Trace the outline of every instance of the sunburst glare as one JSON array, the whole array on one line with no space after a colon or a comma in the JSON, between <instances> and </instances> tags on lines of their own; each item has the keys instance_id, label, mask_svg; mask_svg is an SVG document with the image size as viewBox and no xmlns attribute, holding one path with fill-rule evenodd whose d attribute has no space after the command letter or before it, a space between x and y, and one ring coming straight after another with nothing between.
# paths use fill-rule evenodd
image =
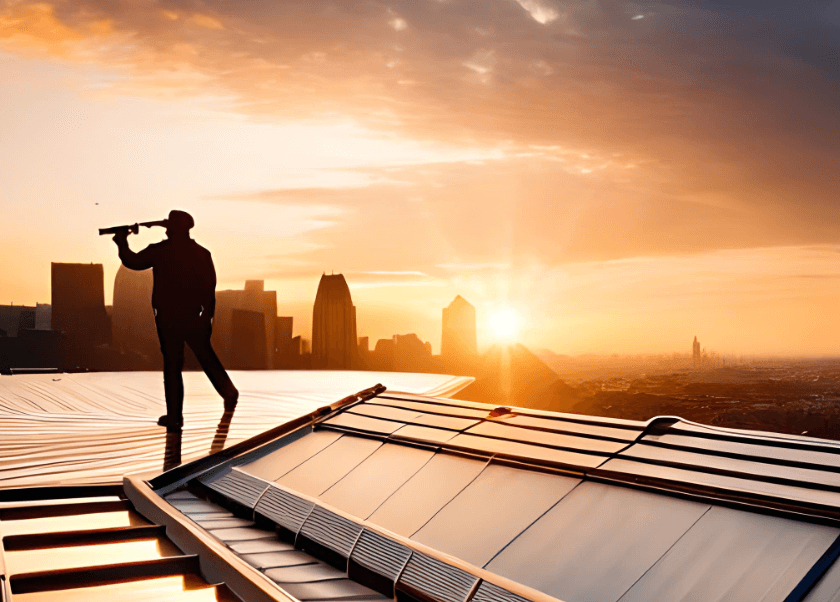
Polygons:
<instances>
[{"instance_id":1,"label":"sunburst glare","mask_svg":"<svg viewBox=\"0 0 840 602\"><path fill-rule=\"evenodd\" d=\"M489 319L489 324L492 332L495 338L501 340L511 340L519 334L521 321L519 315L515 310L509 309L500 309L490 314Z\"/></svg>"}]
</instances>

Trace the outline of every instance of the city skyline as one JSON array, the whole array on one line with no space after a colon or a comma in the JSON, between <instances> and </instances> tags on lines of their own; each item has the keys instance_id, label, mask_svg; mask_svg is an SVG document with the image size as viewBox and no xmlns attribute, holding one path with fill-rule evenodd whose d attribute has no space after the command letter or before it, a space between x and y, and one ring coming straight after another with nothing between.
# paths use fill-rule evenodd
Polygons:
<instances>
[{"instance_id":1,"label":"city skyline","mask_svg":"<svg viewBox=\"0 0 840 602\"><path fill-rule=\"evenodd\" d=\"M269 369L280 366L293 338L300 340L304 345L311 345L314 332L300 333L295 316L282 316L275 291L265 290L265 281L249 280L239 289L217 289L217 318L213 338L221 356L230 362L235 345L244 353L254 335L265 340L265 350L255 364L253 358L243 363L250 369ZM51 263L51 273L84 274L84 286L94 289L75 292L74 277L64 276L58 285L64 288L63 298L78 296L100 298L103 308L108 308L111 348L122 354L136 354L147 359L157 357L157 345L150 306L152 275L150 270L136 272L120 267L111 286L107 285L102 264L71 264ZM499 344L522 343L518 339L520 317L508 309L489 316L490 329L495 331L484 345L477 345L476 333L478 322L474 306L458 294L448 305L443 307L438 329L442 346L434 353L430 342L426 342L429 356L435 355L456 364L484 353ZM415 337L421 344L424 337L418 337L416 331L404 324L395 325L396 331L374 339L356 329L356 309L350 296L350 286L342 274L322 274L308 315L324 313L328 296L341 315L350 310L351 331L340 332L341 338L354 339L357 347L368 341L368 346ZM51 330L52 304L0 305L0 336L19 337L18 327L39 330ZM231 323L231 312L260 315L258 330L241 337ZM549 349L537 349L557 356L572 355L584 356L597 354L566 354ZM450 338L450 352L448 358L444 347L447 331ZM697 361L699 346L695 335L692 353ZM681 349L674 349L652 355L682 354ZM357 363L348 357L340 366L346 368ZM113 291L112 303L107 303L106 291ZM725 355L714 350L710 350L716 359ZM309 349L299 349L295 353L309 354ZM325 300L318 309L321 294ZM59 314L59 322L68 320ZM275 334L284 338L275 342ZM341 354L351 353L346 348ZM346 304L349 310L339 307ZM321 344L326 350L327 342Z\"/></svg>"}]
</instances>

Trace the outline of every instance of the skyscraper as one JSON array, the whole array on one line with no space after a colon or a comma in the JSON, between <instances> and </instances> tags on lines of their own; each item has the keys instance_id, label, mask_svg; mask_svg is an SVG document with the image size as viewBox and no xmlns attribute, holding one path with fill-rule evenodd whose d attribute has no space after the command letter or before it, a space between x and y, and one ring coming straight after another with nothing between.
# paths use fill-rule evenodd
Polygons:
<instances>
[{"instance_id":1,"label":"skyscraper","mask_svg":"<svg viewBox=\"0 0 840 602\"><path fill-rule=\"evenodd\" d=\"M695 335L692 348L693 364L695 368L699 368L702 361L701 346Z\"/></svg>"},{"instance_id":2,"label":"skyscraper","mask_svg":"<svg viewBox=\"0 0 840 602\"><path fill-rule=\"evenodd\" d=\"M154 311L151 305L153 282L152 270L133 271L120 264L114 283L112 319L113 331L113 344L120 352L134 356L138 355L150 361L158 362L160 354L160 348L155 326Z\"/></svg>"},{"instance_id":3,"label":"skyscraper","mask_svg":"<svg viewBox=\"0 0 840 602\"><path fill-rule=\"evenodd\" d=\"M325 273L320 280L313 310L312 343L312 362L314 368L329 369L348 369L355 367L357 355L356 313L345 278L340 274L327 276Z\"/></svg>"},{"instance_id":4,"label":"skyscraper","mask_svg":"<svg viewBox=\"0 0 840 602\"><path fill-rule=\"evenodd\" d=\"M476 324L476 315L475 308L459 295L452 302L448 307L443 309L442 322L441 357L447 361L459 361L475 357L477 353Z\"/></svg>"},{"instance_id":5,"label":"skyscraper","mask_svg":"<svg viewBox=\"0 0 840 602\"><path fill-rule=\"evenodd\" d=\"M104 303L104 273L102 264L85 264L51 263L52 329L65 333L69 339L85 345L97 345L109 343L111 339L110 322Z\"/></svg>"},{"instance_id":6,"label":"skyscraper","mask_svg":"<svg viewBox=\"0 0 840 602\"><path fill-rule=\"evenodd\" d=\"M264 368L273 368L274 357L277 311L277 298L276 291L265 291L263 280L250 280L245 282L244 290L224 290L216 292L216 307L212 339L213 346L224 365L234 365L234 339L240 346L245 344L242 336L234 332L233 315L234 309L263 313L262 335L255 335L255 330L249 326L250 336L258 336L251 344L264 346L264 350L252 357L264 358ZM251 324L244 317L239 324Z\"/></svg>"}]
</instances>

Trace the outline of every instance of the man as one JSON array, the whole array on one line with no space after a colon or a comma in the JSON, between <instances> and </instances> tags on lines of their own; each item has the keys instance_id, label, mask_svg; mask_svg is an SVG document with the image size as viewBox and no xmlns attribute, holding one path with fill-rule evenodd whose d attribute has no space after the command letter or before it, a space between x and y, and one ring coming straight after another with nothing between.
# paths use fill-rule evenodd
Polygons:
<instances>
[{"instance_id":1,"label":"man","mask_svg":"<svg viewBox=\"0 0 840 602\"><path fill-rule=\"evenodd\" d=\"M194 219L187 212L172 210L165 222L167 239L136 253L129 248L127 231L118 233L112 238L118 247L120 260L128 268L134 270L152 269L154 281L152 299L156 325L164 361L164 382L167 413L159 418L158 424L166 427L168 432L179 432L183 425L183 403L184 391L182 373L184 358L184 343L189 345L216 390L223 398L226 412L235 409L239 394L211 346L210 342L215 305L216 275L210 252L191 239L189 232L194 225Z\"/></svg>"}]
</instances>

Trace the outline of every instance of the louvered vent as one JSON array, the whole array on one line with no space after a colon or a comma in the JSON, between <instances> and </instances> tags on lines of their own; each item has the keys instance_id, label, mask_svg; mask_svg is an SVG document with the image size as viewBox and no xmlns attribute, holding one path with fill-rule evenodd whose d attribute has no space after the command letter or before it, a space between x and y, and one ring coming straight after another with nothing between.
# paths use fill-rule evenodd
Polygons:
<instances>
[{"instance_id":1,"label":"louvered vent","mask_svg":"<svg viewBox=\"0 0 840 602\"><path fill-rule=\"evenodd\" d=\"M475 584L478 578L462 570L420 553L414 553L408 563L398 583L398 588L403 584L433 599L443 602L464 602Z\"/></svg>"},{"instance_id":2,"label":"louvered vent","mask_svg":"<svg viewBox=\"0 0 840 602\"><path fill-rule=\"evenodd\" d=\"M360 537L352 553L352 560L359 565L394 582L412 554L410 549L370 531L364 531Z\"/></svg>"},{"instance_id":3,"label":"louvered vent","mask_svg":"<svg viewBox=\"0 0 840 602\"><path fill-rule=\"evenodd\" d=\"M260 514L266 517L295 534L299 532L304 522L312 509L314 504L298 497L276 486L270 486L260 500L255 510Z\"/></svg>"},{"instance_id":4,"label":"louvered vent","mask_svg":"<svg viewBox=\"0 0 840 602\"><path fill-rule=\"evenodd\" d=\"M491 583L483 581L478 588L471 602L529 602L529 600Z\"/></svg>"},{"instance_id":5,"label":"louvered vent","mask_svg":"<svg viewBox=\"0 0 840 602\"><path fill-rule=\"evenodd\" d=\"M253 508L259 498L269 485L268 483L246 473L233 469L221 478L207 484L208 487L225 496L249 508Z\"/></svg>"},{"instance_id":6,"label":"louvered vent","mask_svg":"<svg viewBox=\"0 0 840 602\"><path fill-rule=\"evenodd\" d=\"M318 506L316 506L301 528L300 534L313 541L341 555L345 558L349 557L351 551L362 530L362 527L348 520Z\"/></svg>"}]
</instances>

